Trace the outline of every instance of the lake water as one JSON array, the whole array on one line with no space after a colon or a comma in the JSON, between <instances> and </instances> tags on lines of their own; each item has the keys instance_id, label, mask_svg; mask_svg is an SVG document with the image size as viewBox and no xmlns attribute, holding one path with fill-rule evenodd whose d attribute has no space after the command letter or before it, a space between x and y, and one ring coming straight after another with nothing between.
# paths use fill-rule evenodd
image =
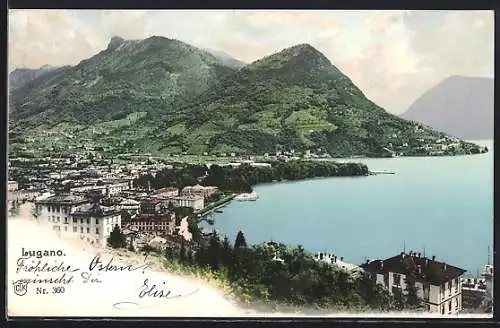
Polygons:
<instances>
[{"instance_id":1,"label":"lake water","mask_svg":"<svg viewBox=\"0 0 500 328\"><path fill-rule=\"evenodd\" d=\"M355 161L366 163L371 170L388 170L397 174L362 177L340 177L261 185L254 187L260 198L254 202L240 202L234 201L224 208L222 213L214 215L216 231L226 235L233 241L239 229L244 232L247 242L254 243L273 240L295 245L300 243L308 251L327 251L344 257L344 261L360 264L367 259L381 259L397 255L406 247L406 251L412 250L423 253L428 257L435 255L436 259L467 270L466 275L476 275L488 261L488 247L493 248L493 141L476 143L487 145L491 152L485 154L453 157L412 157L388 159L355 159Z\"/></svg>"}]
</instances>

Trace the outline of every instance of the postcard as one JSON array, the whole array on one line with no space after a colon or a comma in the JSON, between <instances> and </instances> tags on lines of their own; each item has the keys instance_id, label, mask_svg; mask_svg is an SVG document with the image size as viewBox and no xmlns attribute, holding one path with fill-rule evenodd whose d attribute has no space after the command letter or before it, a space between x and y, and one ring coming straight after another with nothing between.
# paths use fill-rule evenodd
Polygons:
<instances>
[{"instance_id":1,"label":"postcard","mask_svg":"<svg viewBox=\"0 0 500 328\"><path fill-rule=\"evenodd\" d=\"M8 134L7 306L9 317L119 317L364 317L493 318L493 207L494 11L186 10L10 10L8 15L9 119Z\"/></svg>"}]
</instances>

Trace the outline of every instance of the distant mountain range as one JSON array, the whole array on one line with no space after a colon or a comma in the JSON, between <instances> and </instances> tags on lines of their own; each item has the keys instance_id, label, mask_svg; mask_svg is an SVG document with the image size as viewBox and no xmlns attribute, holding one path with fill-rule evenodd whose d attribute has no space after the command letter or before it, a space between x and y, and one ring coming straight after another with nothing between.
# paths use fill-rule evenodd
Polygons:
<instances>
[{"instance_id":1,"label":"distant mountain range","mask_svg":"<svg viewBox=\"0 0 500 328\"><path fill-rule=\"evenodd\" d=\"M436 129L443 131L449 134L463 139L470 140L493 139L494 129L494 80L490 78L456 76L452 76L441 82L418 98L401 116L406 119L418 121Z\"/></svg>"},{"instance_id":2,"label":"distant mountain range","mask_svg":"<svg viewBox=\"0 0 500 328\"><path fill-rule=\"evenodd\" d=\"M45 74L57 69L57 67L53 67L48 65L44 65L38 69L20 68L13 71L9 74L9 90L12 91L17 89L21 87L31 81Z\"/></svg>"},{"instance_id":3,"label":"distant mountain range","mask_svg":"<svg viewBox=\"0 0 500 328\"><path fill-rule=\"evenodd\" d=\"M82 144L97 145L113 153L135 152L156 154L175 153L223 153L256 154L284 149L325 151L334 156L389 156L400 153L404 155L425 155L430 153L430 145L446 135L390 114L365 97L363 93L318 50L307 44L296 45L241 67L220 59L222 55L199 49L177 40L154 36L143 40L130 41L114 36L106 49L73 67L64 67L38 77L10 92L9 145L25 145L28 138L32 148L64 151ZM466 143L454 150L447 150L448 154L479 152L479 147Z\"/></svg>"}]
</instances>

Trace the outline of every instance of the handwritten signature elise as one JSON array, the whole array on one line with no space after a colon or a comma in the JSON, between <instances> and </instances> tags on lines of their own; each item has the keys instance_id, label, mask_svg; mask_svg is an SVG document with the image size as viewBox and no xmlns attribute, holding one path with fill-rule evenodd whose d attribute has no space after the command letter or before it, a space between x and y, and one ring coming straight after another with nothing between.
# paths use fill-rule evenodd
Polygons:
<instances>
[{"instance_id":1,"label":"handwritten signature elise","mask_svg":"<svg viewBox=\"0 0 500 328\"><path fill-rule=\"evenodd\" d=\"M163 287L167 284L164 280L161 285L158 285L150 282L147 277L143 282L142 286L140 287L140 291L138 295L139 299L148 298L161 299L165 300L170 299L186 297L190 296L196 293L200 289L196 289L188 293L184 294L175 294L170 290ZM145 308L145 306L141 306L138 302L130 301L121 301L113 304L113 307L117 309L122 309L125 307L129 306Z\"/></svg>"}]
</instances>

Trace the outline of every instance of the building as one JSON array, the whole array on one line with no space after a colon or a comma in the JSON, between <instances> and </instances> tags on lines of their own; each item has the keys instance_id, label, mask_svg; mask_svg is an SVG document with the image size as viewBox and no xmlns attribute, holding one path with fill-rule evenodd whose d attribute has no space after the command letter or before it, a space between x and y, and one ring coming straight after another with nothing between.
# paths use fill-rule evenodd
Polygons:
<instances>
[{"instance_id":1,"label":"building","mask_svg":"<svg viewBox=\"0 0 500 328\"><path fill-rule=\"evenodd\" d=\"M124 223L127 229L143 232L148 232L167 235L172 235L175 230L175 213L162 213L160 214L141 214L132 219L131 219Z\"/></svg>"},{"instance_id":2,"label":"building","mask_svg":"<svg viewBox=\"0 0 500 328\"><path fill-rule=\"evenodd\" d=\"M153 198L159 199L166 200L172 197L175 197L179 195L179 191L177 188L171 187L166 187L168 188L163 188L155 191L152 195Z\"/></svg>"},{"instance_id":3,"label":"building","mask_svg":"<svg viewBox=\"0 0 500 328\"><path fill-rule=\"evenodd\" d=\"M428 312L437 312L443 314L456 314L462 310L462 290L461 277L466 271L445 263L436 261L434 256L430 259L424 257L419 253L411 252L407 254L403 252L396 256L383 260L368 261L360 267L367 272L368 272L373 281L386 287L393 296L399 293L406 293L407 282L410 277L414 279L418 297L422 299Z\"/></svg>"},{"instance_id":4,"label":"building","mask_svg":"<svg viewBox=\"0 0 500 328\"><path fill-rule=\"evenodd\" d=\"M319 262L323 262L331 265L339 269L341 269L351 273L357 273L362 271L360 267L356 265L351 263L345 262L343 257L338 258L335 254L319 252L314 255L314 259Z\"/></svg>"},{"instance_id":5,"label":"building","mask_svg":"<svg viewBox=\"0 0 500 328\"><path fill-rule=\"evenodd\" d=\"M8 189L9 193L11 191L17 191L18 189L18 183L15 181L8 181Z\"/></svg>"},{"instance_id":6,"label":"building","mask_svg":"<svg viewBox=\"0 0 500 328\"><path fill-rule=\"evenodd\" d=\"M176 207L189 207L193 208L194 211L200 210L204 208L204 198L201 196L193 195L190 195L186 196L179 196L170 198L169 202L170 202Z\"/></svg>"},{"instance_id":7,"label":"building","mask_svg":"<svg viewBox=\"0 0 500 328\"><path fill-rule=\"evenodd\" d=\"M462 278L462 307L465 312L484 312L488 313L492 311L493 299L493 265L487 264L484 269L482 277L466 277Z\"/></svg>"},{"instance_id":8,"label":"building","mask_svg":"<svg viewBox=\"0 0 500 328\"><path fill-rule=\"evenodd\" d=\"M149 199L145 199L140 202L140 209L141 213L148 214L153 214L157 213L161 210L162 204L163 203L159 200Z\"/></svg>"},{"instance_id":9,"label":"building","mask_svg":"<svg viewBox=\"0 0 500 328\"><path fill-rule=\"evenodd\" d=\"M62 231L67 230L68 225L71 221L71 215L78 206L89 203L90 201L84 198L69 194L62 193L49 197L36 202L35 203L35 211L38 213L37 220L42 223L51 225L55 231Z\"/></svg>"},{"instance_id":10,"label":"building","mask_svg":"<svg viewBox=\"0 0 500 328\"><path fill-rule=\"evenodd\" d=\"M462 286L462 309L467 312L471 312L476 311L481 308L481 306L485 300L487 295L487 287L486 282L484 278L473 277L461 278Z\"/></svg>"},{"instance_id":11,"label":"building","mask_svg":"<svg viewBox=\"0 0 500 328\"><path fill-rule=\"evenodd\" d=\"M198 184L199 185L191 186L187 186L182 190L181 195L184 196L192 195L199 196L206 198L218 193L218 188L213 186L202 186Z\"/></svg>"},{"instance_id":12,"label":"building","mask_svg":"<svg viewBox=\"0 0 500 328\"><path fill-rule=\"evenodd\" d=\"M80 239L100 247L103 247L107 245L107 240L115 226L121 227L121 216L119 211L113 208L103 206L97 203L92 203L88 204L84 204L76 208L72 214L71 222L65 227L65 231L78 235Z\"/></svg>"},{"instance_id":13,"label":"building","mask_svg":"<svg viewBox=\"0 0 500 328\"><path fill-rule=\"evenodd\" d=\"M128 181L120 181L122 182L118 182L106 184L106 194L110 196L119 195L122 191L130 189L131 183Z\"/></svg>"},{"instance_id":14,"label":"building","mask_svg":"<svg viewBox=\"0 0 500 328\"><path fill-rule=\"evenodd\" d=\"M119 206L121 211L127 211L132 214L135 214L139 213L140 207L140 202L137 201L132 199L125 199L120 202Z\"/></svg>"}]
</instances>

